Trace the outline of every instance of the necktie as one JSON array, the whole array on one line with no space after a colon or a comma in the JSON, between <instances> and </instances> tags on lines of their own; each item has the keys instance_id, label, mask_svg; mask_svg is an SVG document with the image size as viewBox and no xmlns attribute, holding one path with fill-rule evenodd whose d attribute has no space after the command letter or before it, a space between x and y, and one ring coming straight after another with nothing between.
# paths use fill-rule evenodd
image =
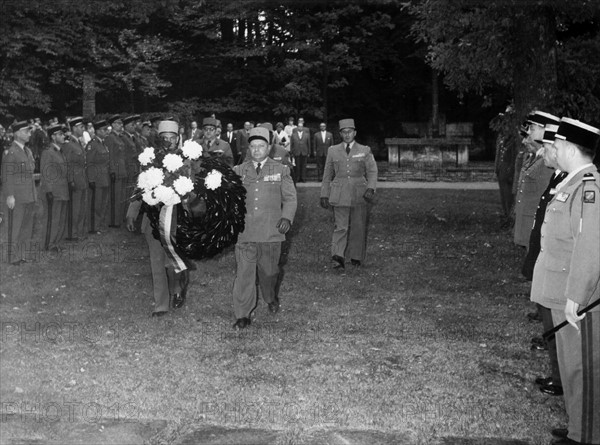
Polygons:
<instances>
[{"instance_id":1,"label":"necktie","mask_svg":"<svg viewBox=\"0 0 600 445\"><path fill-rule=\"evenodd\" d=\"M258 163L256 169L257 176L260 175L261 169L261 165L262 164Z\"/></svg>"},{"instance_id":2,"label":"necktie","mask_svg":"<svg viewBox=\"0 0 600 445\"><path fill-rule=\"evenodd\" d=\"M347 144L346 147L346 152L348 156L350 152L351 147L350 149L350 144Z\"/></svg>"}]
</instances>

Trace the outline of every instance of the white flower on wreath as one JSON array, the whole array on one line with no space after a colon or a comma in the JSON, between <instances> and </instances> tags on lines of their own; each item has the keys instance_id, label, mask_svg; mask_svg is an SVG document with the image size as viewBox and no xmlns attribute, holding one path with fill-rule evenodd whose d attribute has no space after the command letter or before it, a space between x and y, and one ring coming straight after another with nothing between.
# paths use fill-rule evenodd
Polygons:
<instances>
[{"instance_id":1,"label":"white flower on wreath","mask_svg":"<svg viewBox=\"0 0 600 445\"><path fill-rule=\"evenodd\" d=\"M163 162L163 166L170 172L174 172L183 166L183 161L182 157L176 154L170 153L164 157Z\"/></svg>"},{"instance_id":2,"label":"white flower on wreath","mask_svg":"<svg viewBox=\"0 0 600 445\"><path fill-rule=\"evenodd\" d=\"M143 193L142 196L143 201L152 206L157 204L161 201L155 197L154 192L150 190Z\"/></svg>"},{"instance_id":3,"label":"white flower on wreath","mask_svg":"<svg viewBox=\"0 0 600 445\"><path fill-rule=\"evenodd\" d=\"M139 154L138 159L141 165L147 165L151 163L155 158L154 148L150 147L146 147L143 152Z\"/></svg>"},{"instance_id":4,"label":"white flower on wreath","mask_svg":"<svg viewBox=\"0 0 600 445\"><path fill-rule=\"evenodd\" d=\"M222 180L222 173L217 170L213 169L212 171L208 173L205 179L205 185L207 189L214 190L221 186Z\"/></svg>"},{"instance_id":5,"label":"white flower on wreath","mask_svg":"<svg viewBox=\"0 0 600 445\"><path fill-rule=\"evenodd\" d=\"M173 187L180 196L184 196L193 190L194 186L193 181L189 177L185 176L181 176L173 182Z\"/></svg>"},{"instance_id":6,"label":"white flower on wreath","mask_svg":"<svg viewBox=\"0 0 600 445\"><path fill-rule=\"evenodd\" d=\"M202 154L203 150L202 146L195 141L190 140L186 140L183 145L181 149L184 156L192 160L198 159Z\"/></svg>"},{"instance_id":7,"label":"white flower on wreath","mask_svg":"<svg viewBox=\"0 0 600 445\"><path fill-rule=\"evenodd\" d=\"M161 169L154 167L150 167L150 168L141 172L138 177L137 186L145 191L149 191L162 184L164 179L164 173Z\"/></svg>"},{"instance_id":8,"label":"white flower on wreath","mask_svg":"<svg viewBox=\"0 0 600 445\"><path fill-rule=\"evenodd\" d=\"M163 185L159 185L154 191L154 195L158 201L163 203L168 206L172 206L177 204L181 202L179 195L174 191L172 187L168 187Z\"/></svg>"}]
</instances>

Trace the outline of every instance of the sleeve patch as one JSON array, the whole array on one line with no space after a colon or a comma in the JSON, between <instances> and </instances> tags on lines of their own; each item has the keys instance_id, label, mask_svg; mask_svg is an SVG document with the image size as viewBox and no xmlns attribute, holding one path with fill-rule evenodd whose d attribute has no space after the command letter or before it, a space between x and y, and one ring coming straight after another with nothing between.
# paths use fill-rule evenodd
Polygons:
<instances>
[{"instance_id":1,"label":"sleeve patch","mask_svg":"<svg viewBox=\"0 0 600 445\"><path fill-rule=\"evenodd\" d=\"M595 191L593 190L589 190L584 192L583 202L588 204L592 204L595 203Z\"/></svg>"}]
</instances>

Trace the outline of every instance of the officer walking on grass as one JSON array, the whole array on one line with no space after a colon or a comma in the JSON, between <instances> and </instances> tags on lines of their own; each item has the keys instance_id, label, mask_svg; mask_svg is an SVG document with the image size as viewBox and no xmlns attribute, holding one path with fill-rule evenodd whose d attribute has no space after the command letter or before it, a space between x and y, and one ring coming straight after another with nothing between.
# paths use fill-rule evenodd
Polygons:
<instances>
[{"instance_id":1,"label":"officer walking on grass","mask_svg":"<svg viewBox=\"0 0 600 445\"><path fill-rule=\"evenodd\" d=\"M551 433L558 438L551 443L557 445L600 444L600 307L596 307L587 313L580 316L578 311L600 299L600 173L592 162L600 139L600 130L574 119L563 118L555 135L555 142L557 162L560 169L569 172L565 179L557 185L554 196L547 206L541 230L541 249L534 269L531 300L551 310L554 326L566 321L570 323L556 333L557 354L568 420L568 429L556 428Z\"/></svg>"},{"instance_id":2,"label":"officer walking on grass","mask_svg":"<svg viewBox=\"0 0 600 445\"><path fill-rule=\"evenodd\" d=\"M343 270L348 259L354 267L360 267L366 256L366 246L368 203L372 203L374 198L378 172L376 163L370 148L355 142L356 131L353 119L344 119L339 121L340 132L343 142L333 146L328 149L321 188L321 194L320 205L326 209L333 208L334 220L334 229L332 239L332 259L335 263L334 268Z\"/></svg>"}]
</instances>

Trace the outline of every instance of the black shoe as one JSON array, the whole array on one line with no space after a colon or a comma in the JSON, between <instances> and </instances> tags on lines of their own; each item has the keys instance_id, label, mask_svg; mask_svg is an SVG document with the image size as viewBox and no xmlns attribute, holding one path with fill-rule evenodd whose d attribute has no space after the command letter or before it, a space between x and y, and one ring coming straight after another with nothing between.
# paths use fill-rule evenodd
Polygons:
<instances>
[{"instance_id":1,"label":"black shoe","mask_svg":"<svg viewBox=\"0 0 600 445\"><path fill-rule=\"evenodd\" d=\"M537 322L541 322L542 321L540 316L538 312L532 312L527 314L527 319L528 317L529 321Z\"/></svg>"},{"instance_id":2,"label":"black shoe","mask_svg":"<svg viewBox=\"0 0 600 445\"><path fill-rule=\"evenodd\" d=\"M184 304L185 303L186 295L184 291L182 290L181 292L173 294L173 298L172 307L176 309L177 309L181 308Z\"/></svg>"},{"instance_id":3,"label":"black shoe","mask_svg":"<svg viewBox=\"0 0 600 445\"><path fill-rule=\"evenodd\" d=\"M351 264L355 267L360 267L361 265L361 261L359 260L351 259Z\"/></svg>"},{"instance_id":4,"label":"black shoe","mask_svg":"<svg viewBox=\"0 0 600 445\"><path fill-rule=\"evenodd\" d=\"M564 428L556 428L551 430L551 435L558 438L566 438L568 435L568 429Z\"/></svg>"},{"instance_id":5,"label":"black shoe","mask_svg":"<svg viewBox=\"0 0 600 445\"><path fill-rule=\"evenodd\" d=\"M562 386L551 384L547 384L549 385L543 385L539 388L541 392L549 395L556 396L561 396L564 394Z\"/></svg>"},{"instance_id":6,"label":"black shoe","mask_svg":"<svg viewBox=\"0 0 600 445\"><path fill-rule=\"evenodd\" d=\"M534 350L546 350L548 349L546 341L541 337L533 337L531 341L531 349Z\"/></svg>"},{"instance_id":7,"label":"black shoe","mask_svg":"<svg viewBox=\"0 0 600 445\"><path fill-rule=\"evenodd\" d=\"M563 437L565 438L559 438L551 442L551 445L592 445L580 442L575 441L567 437Z\"/></svg>"},{"instance_id":8,"label":"black shoe","mask_svg":"<svg viewBox=\"0 0 600 445\"><path fill-rule=\"evenodd\" d=\"M553 380L552 381L552 377L545 377L547 378L542 377L538 377L537 379L536 377L535 383L538 385L547 385L552 384Z\"/></svg>"},{"instance_id":9,"label":"black shoe","mask_svg":"<svg viewBox=\"0 0 600 445\"><path fill-rule=\"evenodd\" d=\"M237 319L234 325L233 326L234 329L239 330L243 329L251 325L251 319L247 317L242 317L244 318Z\"/></svg>"},{"instance_id":10,"label":"black shoe","mask_svg":"<svg viewBox=\"0 0 600 445\"><path fill-rule=\"evenodd\" d=\"M161 317L167 314L169 312L167 311L155 311L157 312L152 312L151 316L154 317Z\"/></svg>"},{"instance_id":11,"label":"black shoe","mask_svg":"<svg viewBox=\"0 0 600 445\"><path fill-rule=\"evenodd\" d=\"M332 259L336 264L332 267L335 269L345 269L345 259L338 255L334 255L333 254Z\"/></svg>"},{"instance_id":12,"label":"black shoe","mask_svg":"<svg viewBox=\"0 0 600 445\"><path fill-rule=\"evenodd\" d=\"M268 304L268 308L269 312L274 314L278 312L280 306L278 301L276 301Z\"/></svg>"}]
</instances>

